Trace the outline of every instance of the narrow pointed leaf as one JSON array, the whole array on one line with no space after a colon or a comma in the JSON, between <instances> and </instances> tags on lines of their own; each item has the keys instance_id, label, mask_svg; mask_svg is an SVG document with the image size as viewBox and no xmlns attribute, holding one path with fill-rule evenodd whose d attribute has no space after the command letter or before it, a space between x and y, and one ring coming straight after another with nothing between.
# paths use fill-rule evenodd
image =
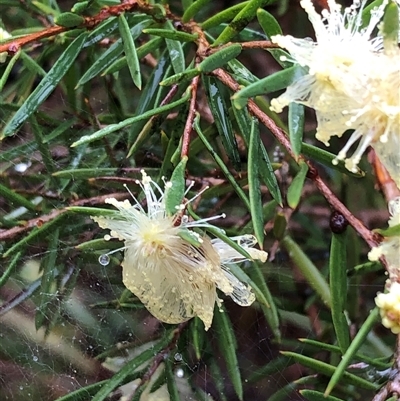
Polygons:
<instances>
[{"instance_id":1,"label":"narrow pointed leaf","mask_svg":"<svg viewBox=\"0 0 400 401\"><path fill-rule=\"evenodd\" d=\"M300 201L301 195L308 170L308 167L306 163L302 161L299 162L300 169L288 188L287 199L288 204L292 209L296 209Z\"/></svg>"},{"instance_id":2,"label":"narrow pointed leaf","mask_svg":"<svg viewBox=\"0 0 400 401\"><path fill-rule=\"evenodd\" d=\"M4 129L3 136L9 136L14 134L21 126L39 107L49 96L67 72L78 56L85 42L87 35L88 34L84 32L77 37L60 56L50 70L34 90L25 101L16 113L8 123Z\"/></svg>"},{"instance_id":3,"label":"narrow pointed leaf","mask_svg":"<svg viewBox=\"0 0 400 401\"><path fill-rule=\"evenodd\" d=\"M188 22L198 14L203 8L207 6L207 4L211 2L213 0L197 0L188 7L185 11L182 17L182 21L183 23L187 23Z\"/></svg>"},{"instance_id":4,"label":"narrow pointed leaf","mask_svg":"<svg viewBox=\"0 0 400 401\"><path fill-rule=\"evenodd\" d=\"M288 121L289 133L290 140L292 147L292 149L296 157L300 155L302 147L303 134L304 128L304 117L305 119L304 105L292 102L289 105Z\"/></svg>"},{"instance_id":5,"label":"narrow pointed leaf","mask_svg":"<svg viewBox=\"0 0 400 401\"><path fill-rule=\"evenodd\" d=\"M261 79L257 82L253 83L237 92L233 97L235 107L240 108L247 106L247 99L253 97L260 95L264 95L273 92L286 88L292 83L300 78L304 75L305 71L302 67L295 65L293 66Z\"/></svg>"},{"instance_id":6,"label":"narrow pointed leaf","mask_svg":"<svg viewBox=\"0 0 400 401\"><path fill-rule=\"evenodd\" d=\"M285 236L281 242L282 246L285 248L289 255L289 256L297 266L309 284L316 292L327 306L330 307L332 302L331 300L330 289L328 284L325 278L322 274L303 251L297 243L289 236Z\"/></svg>"},{"instance_id":7,"label":"narrow pointed leaf","mask_svg":"<svg viewBox=\"0 0 400 401\"><path fill-rule=\"evenodd\" d=\"M198 37L198 35L179 31L172 29L171 29L148 28L143 30L143 33L150 35L158 36L163 38L172 40L176 42L190 42L195 41Z\"/></svg>"},{"instance_id":8,"label":"narrow pointed leaf","mask_svg":"<svg viewBox=\"0 0 400 401\"><path fill-rule=\"evenodd\" d=\"M224 30L218 37L213 44L214 46L219 45L226 43L230 41L242 30L248 25L255 16L258 8L262 8L272 2L274 0L250 0L246 5L236 16L228 26Z\"/></svg>"},{"instance_id":9,"label":"narrow pointed leaf","mask_svg":"<svg viewBox=\"0 0 400 401\"><path fill-rule=\"evenodd\" d=\"M251 125L249 146L248 159L248 172L249 194L251 217L253 223L254 233L261 249L263 249L264 237L264 230L263 211L260 186L259 173L259 150L261 145L260 142L260 136L258 124L258 120L253 118Z\"/></svg>"},{"instance_id":10,"label":"narrow pointed leaf","mask_svg":"<svg viewBox=\"0 0 400 401\"><path fill-rule=\"evenodd\" d=\"M28 209L28 210L35 211L36 209L35 205L33 204L28 200L14 191L0 184L0 195L4 197L9 203L10 201L9 205L14 207L18 206L22 206Z\"/></svg>"},{"instance_id":11,"label":"narrow pointed leaf","mask_svg":"<svg viewBox=\"0 0 400 401\"><path fill-rule=\"evenodd\" d=\"M312 145L303 142L302 144L301 153L310 158L328 167L346 174L347 175L358 178L361 178L365 176L365 172L358 168L356 173L350 172L345 166L344 161L340 160L337 165L333 165L333 160L336 159L336 155Z\"/></svg>"},{"instance_id":12,"label":"narrow pointed leaf","mask_svg":"<svg viewBox=\"0 0 400 401\"><path fill-rule=\"evenodd\" d=\"M109 134L118 130L120 130L139 121L146 120L153 116L170 110L184 103L188 100L190 96L190 92L188 90L185 95L180 99L167 105L155 108L148 111L140 115L126 119L120 122L115 124L111 124L104 128L90 135L83 136L77 141L72 144L71 147L75 147L87 143L100 139Z\"/></svg>"},{"instance_id":13,"label":"narrow pointed leaf","mask_svg":"<svg viewBox=\"0 0 400 401\"><path fill-rule=\"evenodd\" d=\"M221 25L223 23L228 22L235 18L239 12L245 8L250 1L244 1L225 9L221 11L209 18L201 24L202 30L207 30L213 27Z\"/></svg>"},{"instance_id":14,"label":"narrow pointed leaf","mask_svg":"<svg viewBox=\"0 0 400 401\"><path fill-rule=\"evenodd\" d=\"M203 73L208 73L213 71L223 66L233 59L240 55L243 47L239 44L234 44L225 47L207 57L199 64L198 69Z\"/></svg>"},{"instance_id":15,"label":"narrow pointed leaf","mask_svg":"<svg viewBox=\"0 0 400 401\"><path fill-rule=\"evenodd\" d=\"M239 368L239 364L236 353L236 346L235 336L230 319L229 318L225 309L219 310L217 307L214 314L214 328L217 333L217 339L221 353L224 357L229 375L236 393L240 400L243 400L243 391L241 374Z\"/></svg>"},{"instance_id":16,"label":"narrow pointed leaf","mask_svg":"<svg viewBox=\"0 0 400 401\"><path fill-rule=\"evenodd\" d=\"M217 80L213 77L203 76L203 80L206 90L210 108L222 142L226 153L237 171L240 171L241 162L238 147L229 114L229 107L224 95L227 94L227 90L222 83Z\"/></svg>"},{"instance_id":17,"label":"narrow pointed leaf","mask_svg":"<svg viewBox=\"0 0 400 401\"><path fill-rule=\"evenodd\" d=\"M178 211L177 207L182 204L183 199L185 191L185 180L186 166L188 159L186 155L179 163L174 170L170 180L171 186L166 188L165 197L165 208L168 215L174 215Z\"/></svg>"},{"instance_id":18,"label":"narrow pointed leaf","mask_svg":"<svg viewBox=\"0 0 400 401\"><path fill-rule=\"evenodd\" d=\"M123 43L124 51L131 76L134 83L140 91L142 83L141 78L140 65L134 41L127 21L123 13L118 17L119 23L119 30Z\"/></svg>"},{"instance_id":19,"label":"narrow pointed leaf","mask_svg":"<svg viewBox=\"0 0 400 401\"><path fill-rule=\"evenodd\" d=\"M281 354L292 358L299 363L304 366L314 370L316 372L328 377L333 375L337 368L334 366L307 356L288 351L281 351ZM366 380L348 372L344 372L342 378L343 382L352 384L352 385L371 390L375 390L379 388L379 385Z\"/></svg>"},{"instance_id":20,"label":"narrow pointed leaf","mask_svg":"<svg viewBox=\"0 0 400 401\"><path fill-rule=\"evenodd\" d=\"M339 364L334 371L325 391L324 395L327 396L332 392L333 388L345 378L347 373L346 370L348 366L360 347L364 344L367 337L369 333L377 322L379 318L379 310L380 309L376 308L371 311L369 315L362 325L351 343L347 349L346 353L343 356Z\"/></svg>"},{"instance_id":21,"label":"narrow pointed leaf","mask_svg":"<svg viewBox=\"0 0 400 401\"><path fill-rule=\"evenodd\" d=\"M88 82L95 77L101 74L104 70L115 62L119 57L124 50L122 38L120 38L114 43L102 54L98 57L96 59L89 69L85 72L78 82L76 86L81 86ZM151 20L146 17L140 15L134 17L137 17L130 23L134 24L130 31L132 39L136 39L142 32L144 28L151 24Z\"/></svg>"},{"instance_id":22,"label":"narrow pointed leaf","mask_svg":"<svg viewBox=\"0 0 400 401\"><path fill-rule=\"evenodd\" d=\"M331 314L338 344L343 354L344 354L348 347L350 342L350 333L345 313L347 297L346 246L346 232L339 234L332 233L332 237L329 262L330 282L330 287L332 303Z\"/></svg>"}]
</instances>

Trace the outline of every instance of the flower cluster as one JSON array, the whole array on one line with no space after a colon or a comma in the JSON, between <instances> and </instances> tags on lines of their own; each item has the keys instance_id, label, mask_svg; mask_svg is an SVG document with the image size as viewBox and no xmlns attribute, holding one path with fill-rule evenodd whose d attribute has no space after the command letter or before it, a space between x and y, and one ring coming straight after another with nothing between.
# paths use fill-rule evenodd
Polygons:
<instances>
[{"instance_id":1,"label":"flower cluster","mask_svg":"<svg viewBox=\"0 0 400 401\"><path fill-rule=\"evenodd\" d=\"M238 251L219 239L211 239L203 232L199 233L198 229L209 226L208 221L214 218L191 221L184 213L185 205L176 205L176 213L172 215L167 214L165 202L165 192L142 170L142 180L138 183L144 192L147 204L147 212L135 197L133 206L128 200L121 202L111 198L105 201L120 210L115 216L92 217L101 227L110 230L110 235L106 235L104 239L116 238L124 242L123 281L126 287L137 296L149 311L158 319L167 323L180 323L197 315L203 322L207 331L211 324L215 304L221 302L216 293L216 287L231 297L238 305L247 306L253 303L255 297L251 290L234 276L229 269L230 264L247 260ZM253 236L246 235L233 238L253 259L265 261L268 256L266 252L252 248L257 243ZM173 190L171 182L166 182L165 190Z\"/></svg>"},{"instance_id":2,"label":"flower cluster","mask_svg":"<svg viewBox=\"0 0 400 401\"><path fill-rule=\"evenodd\" d=\"M316 137L328 146L331 136L342 136L345 131L350 129L355 130L346 145L338 155L335 161L344 160L347 168L355 172L362 155L369 145L373 146L400 188L400 155L398 151L400 143L400 93L400 51L396 43L383 46L384 40L380 31L377 36L371 37L375 30L380 28L382 19L388 0L371 10L368 26L363 26L362 14L366 1L356 1L342 13L341 6L333 0L328 0L329 10L324 10L321 15L316 12L311 0L301 0L301 5L307 13L315 31L317 42L307 39L297 39L290 36L276 35L271 40L289 51L292 61L305 68L307 73L288 87L285 93L271 101L271 109L279 113L291 102L301 103L315 109L318 123ZM353 155L346 159L348 151L360 139L359 145Z\"/></svg>"},{"instance_id":3,"label":"flower cluster","mask_svg":"<svg viewBox=\"0 0 400 401\"><path fill-rule=\"evenodd\" d=\"M380 312L382 323L385 327L389 329L395 334L400 334L400 285L398 282L394 282L389 288L389 292L385 293L379 293L375 299L376 305L380 308Z\"/></svg>"}]
</instances>

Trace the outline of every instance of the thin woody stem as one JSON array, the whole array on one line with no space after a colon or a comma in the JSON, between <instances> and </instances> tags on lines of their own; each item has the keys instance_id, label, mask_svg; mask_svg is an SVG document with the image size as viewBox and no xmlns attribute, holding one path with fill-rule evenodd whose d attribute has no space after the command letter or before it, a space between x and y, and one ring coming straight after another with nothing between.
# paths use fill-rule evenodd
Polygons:
<instances>
[{"instance_id":1,"label":"thin woody stem","mask_svg":"<svg viewBox=\"0 0 400 401\"><path fill-rule=\"evenodd\" d=\"M190 138L193 128L193 122L195 117L196 111L196 105L197 91L199 80L199 75L192 79L191 88L191 99L190 101L188 117L185 124L182 140L182 144L181 157L188 156L190 144Z\"/></svg>"}]
</instances>

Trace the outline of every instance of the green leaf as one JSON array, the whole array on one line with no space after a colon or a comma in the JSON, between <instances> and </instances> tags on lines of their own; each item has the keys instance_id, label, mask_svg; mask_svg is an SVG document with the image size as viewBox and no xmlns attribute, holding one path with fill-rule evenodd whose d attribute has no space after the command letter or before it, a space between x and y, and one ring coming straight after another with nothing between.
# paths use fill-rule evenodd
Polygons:
<instances>
[{"instance_id":1,"label":"green leaf","mask_svg":"<svg viewBox=\"0 0 400 401\"><path fill-rule=\"evenodd\" d=\"M204 324L197 316L192 319L190 326L190 332L189 334L191 339L190 344L193 346L197 362L201 360L205 344L206 339L204 327Z\"/></svg>"},{"instance_id":2,"label":"green leaf","mask_svg":"<svg viewBox=\"0 0 400 401\"><path fill-rule=\"evenodd\" d=\"M289 105L288 121L289 135L292 149L296 157L300 155L302 147L303 134L304 130L304 120L305 116L304 107L302 104L292 102Z\"/></svg>"},{"instance_id":3,"label":"green leaf","mask_svg":"<svg viewBox=\"0 0 400 401\"><path fill-rule=\"evenodd\" d=\"M9 262L7 267L5 268L3 273L0 278L0 288L5 285L11 274L12 274L21 258L23 254L21 250L14 255L14 257Z\"/></svg>"},{"instance_id":4,"label":"green leaf","mask_svg":"<svg viewBox=\"0 0 400 401\"><path fill-rule=\"evenodd\" d=\"M168 86L179 83L185 80L190 80L201 73L200 72L197 68L190 68L180 73L172 75L172 76L165 79L161 82L160 83L161 86Z\"/></svg>"},{"instance_id":5,"label":"green leaf","mask_svg":"<svg viewBox=\"0 0 400 401\"><path fill-rule=\"evenodd\" d=\"M150 361L153 357L165 347L171 340L171 336L174 331L168 333L165 337L152 347L143 352L133 359L129 361L111 378L104 384L101 388L91 399L91 401L101 401L105 400L114 389L124 383L127 377L136 369L143 364Z\"/></svg>"},{"instance_id":6,"label":"green leaf","mask_svg":"<svg viewBox=\"0 0 400 401\"><path fill-rule=\"evenodd\" d=\"M275 35L281 35L282 33L281 27L273 15L266 11L261 8L257 10L257 18L260 25L269 40L271 40L271 37ZM270 49L266 49L275 59L282 67L286 68L291 67L292 63L286 60L291 57L287 52L281 49L275 48Z\"/></svg>"},{"instance_id":7,"label":"green leaf","mask_svg":"<svg viewBox=\"0 0 400 401\"><path fill-rule=\"evenodd\" d=\"M35 229L29 234L27 235L8 249L2 256L5 258L24 247L31 241L36 238L46 236L49 231L53 230L61 224L67 214L68 213L63 213L52 220Z\"/></svg>"},{"instance_id":8,"label":"green leaf","mask_svg":"<svg viewBox=\"0 0 400 401\"><path fill-rule=\"evenodd\" d=\"M165 209L167 214L171 216L175 214L179 211L179 205L182 204L185 192L185 183L186 165L188 160L188 156L184 156L174 170L170 180L171 186L166 186L165 197Z\"/></svg>"},{"instance_id":9,"label":"green leaf","mask_svg":"<svg viewBox=\"0 0 400 401\"><path fill-rule=\"evenodd\" d=\"M106 209L90 207L78 206L71 206L66 208L66 210L76 213L85 214L85 215L94 216L115 216L119 213L114 209Z\"/></svg>"},{"instance_id":10,"label":"green leaf","mask_svg":"<svg viewBox=\"0 0 400 401\"><path fill-rule=\"evenodd\" d=\"M234 45L225 46L216 52L205 58L199 65L197 69L203 73L209 73L223 66L233 59L240 55L243 47L239 44L232 44Z\"/></svg>"},{"instance_id":11,"label":"green leaf","mask_svg":"<svg viewBox=\"0 0 400 401\"><path fill-rule=\"evenodd\" d=\"M258 124L258 120L253 118L251 125L248 158L248 173L249 195L251 218L253 223L254 233L261 249L263 249L264 239L264 230L263 209L260 186L259 173L259 150L261 146L260 135Z\"/></svg>"},{"instance_id":12,"label":"green leaf","mask_svg":"<svg viewBox=\"0 0 400 401\"><path fill-rule=\"evenodd\" d=\"M223 173L226 177L230 183L237 194L246 206L246 207L250 212L250 203L248 198L242 189L240 185L238 185L237 180L232 175L227 167L219 155L215 152L213 147L207 139L201 130L199 123L199 114L197 114L193 125L198 135L204 144L206 148L210 153Z\"/></svg>"},{"instance_id":13,"label":"green leaf","mask_svg":"<svg viewBox=\"0 0 400 401\"><path fill-rule=\"evenodd\" d=\"M231 21L243 8L247 6L250 1L244 1L225 9L214 15L202 23L201 22L201 26L203 30L207 30L211 28L219 25L225 22Z\"/></svg>"},{"instance_id":14,"label":"green leaf","mask_svg":"<svg viewBox=\"0 0 400 401\"><path fill-rule=\"evenodd\" d=\"M372 310L367 318L360 328L353 340L347 349L346 353L343 356L339 364L334 371L325 391L324 395L328 396L336 385L349 374L345 371L348 366L360 347L364 344L367 337L369 333L377 322L379 318L379 310L380 309L376 308ZM375 388L379 385L372 384Z\"/></svg>"},{"instance_id":15,"label":"green leaf","mask_svg":"<svg viewBox=\"0 0 400 401\"><path fill-rule=\"evenodd\" d=\"M221 353L224 357L229 375L236 393L240 400L243 400L243 391L241 375L239 368L239 364L236 353L236 339L231 322L226 311L222 306L219 310L216 306L214 314L214 322L213 327L217 334L217 339Z\"/></svg>"},{"instance_id":16,"label":"green leaf","mask_svg":"<svg viewBox=\"0 0 400 401\"><path fill-rule=\"evenodd\" d=\"M2 92L4 87L13 68L15 64L23 53L22 52L21 50L18 50L12 57L8 62L4 71L3 75L1 76L0 83L0 92Z\"/></svg>"},{"instance_id":17,"label":"green leaf","mask_svg":"<svg viewBox=\"0 0 400 401\"><path fill-rule=\"evenodd\" d=\"M278 204L282 205L282 198L277 179L274 173L274 169L270 161L268 154L264 145L260 140L259 142L260 146L259 159L259 173L261 178L269 190L272 196L278 203ZM240 109L240 110L234 107L232 109L234 115L240 131L247 146L249 146L249 131L248 127L251 126L251 122L252 120L247 109L246 108Z\"/></svg>"},{"instance_id":18,"label":"green leaf","mask_svg":"<svg viewBox=\"0 0 400 401\"><path fill-rule=\"evenodd\" d=\"M340 354L341 352L340 348L337 346L318 341L305 338L300 338L299 341L305 344L310 346L315 347L320 351L322 350ZM367 364L375 367L379 370L386 370L391 366L391 362L382 362L377 358L370 357L363 354L358 353L354 355L355 359L356 359L366 363Z\"/></svg>"},{"instance_id":19,"label":"green leaf","mask_svg":"<svg viewBox=\"0 0 400 401\"><path fill-rule=\"evenodd\" d=\"M326 397L323 393L314 390L310 390L304 389L306 390L300 390L299 393L309 401L344 401L344 400L331 396Z\"/></svg>"},{"instance_id":20,"label":"green leaf","mask_svg":"<svg viewBox=\"0 0 400 401\"><path fill-rule=\"evenodd\" d=\"M289 68L285 69L261 79L258 81L238 91L237 93L233 95L234 105L239 109L246 106L248 98L273 92L286 88L295 81L297 81L305 74L305 70L297 64Z\"/></svg>"},{"instance_id":21,"label":"green leaf","mask_svg":"<svg viewBox=\"0 0 400 401\"><path fill-rule=\"evenodd\" d=\"M203 80L209 102L210 109L212 113L222 142L225 150L234 167L238 171L240 171L241 161L237 143L229 114L229 107L225 99L228 95L227 88L219 81L215 77L203 76Z\"/></svg>"},{"instance_id":22,"label":"green leaf","mask_svg":"<svg viewBox=\"0 0 400 401\"><path fill-rule=\"evenodd\" d=\"M158 36L163 38L172 40L176 42L192 42L198 39L198 35L196 34L191 34L184 32L179 31L172 29L149 28L145 29L143 29L143 33L150 35Z\"/></svg>"},{"instance_id":23,"label":"green leaf","mask_svg":"<svg viewBox=\"0 0 400 401\"><path fill-rule=\"evenodd\" d=\"M381 30L383 38L384 51L388 54L392 54L397 55L398 46L399 38L399 6L393 1L389 1L385 9L385 13L383 17L383 22Z\"/></svg>"},{"instance_id":24,"label":"green leaf","mask_svg":"<svg viewBox=\"0 0 400 401\"><path fill-rule=\"evenodd\" d=\"M236 16L232 21L217 38L214 43L213 46L221 45L230 41L242 30L248 25L255 16L258 9L263 7L267 5L274 0L250 0L246 5Z\"/></svg>"},{"instance_id":25,"label":"green leaf","mask_svg":"<svg viewBox=\"0 0 400 401\"><path fill-rule=\"evenodd\" d=\"M332 237L329 264L329 276L332 305L331 311L333 323L338 344L343 354L344 354L348 347L350 342L350 336L349 329L345 313L347 299L347 295L346 252L346 231L341 234L332 233Z\"/></svg>"},{"instance_id":26,"label":"green leaf","mask_svg":"<svg viewBox=\"0 0 400 401\"><path fill-rule=\"evenodd\" d=\"M166 380L168 392L168 396L170 401L181 401L181 397L180 397L177 384L175 378L174 371L174 367L170 357L165 359L165 370Z\"/></svg>"},{"instance_id":27,"label":"green leaf","mask_svg":"<svg viewBox=\"0 0 400 401\"><path fill-rule=\"evenodd\" d=\"M40 298L35 317L35 325L37 331L44 325L49 325L52 314L50 308L52 302L57 295L55 279L59 273L55 267L57 256L57 252L59 241L59 228L51 232L51 236L49 236L49 244L47 252L41 263L41 267L43 271L41 279L40 294Z\"/></svg>"},{"instance_id":28,"label":"green leaf","mask_svg":"<svg viewBox=\"0 0 400 401\"><path fill-rule=\"evenodd\" d=\"M400 224L393 226L386 229L375 229L374 232L376 232L385 237L387 237L400 236Z\"/></svg>"},{"instance_id":29,"label":"green leaf","mask_svg":"<svg viewBox=\"0 0 400 401\"><path fill-rule=\"evenodd\" d=\"M83 75L77 83L77 87L83 85L88 82L95 77L99 75L108 67L113 64L122 53L124 49L122 38L120 38L107 49L104 53L97 57L93 64L91 66ZM141 33L143 29L149 25L153 22L146 16L139 15L129 21L132 25L132 28L130 30L131 36L133 40L137 38Z\"/></svg>"},{"instance_id":30,"label":"green leaf","mask_svg":"<svg viewBox=\"0 0 400 401\"><path fill-rule=\"evenodd\" d=\"M322 274L303 251L295 241L289 236L285 236L281 242L281 245L285 248L289 255L289 256L299 269L304 277L307 281L312 289L313 288L326 305L330 308L332 303L329 286L325 278Z\"/></svg>"},{"instance_id":31,"label":"green leaf","mask_svg":"<svg viewBox=\"0 0 400 401\"><path fill-rule=\"evenodd\" d=\"M74 147L100 139L107 135L111 133L122 129L139 121L146 120L155 115L163 113L172 109L186 102L190 97L190 91L186 91L186 92L182 98L176 101L166 105L152 109L142 114L124 120L120 122L115 124L111 124L104 128L99 130L92 134L83 136L77 141L72 144L71 147Z\"/></svg>"},{"instance_id":32,"label":"green leaf","mask_svg":"<svg viewBox=\"0 0 400 401\"><path fill-rule=\"evenodd\" d=\"M257 262L253 262L249 271L249 275L252 280L263 296L267 302L267 304L259 302L262 309L268 324L274 336L277 343L280 343L281 339L280 322L277 307L270 291L267 285L266 280ZM258 296L256 300L259 300ZM255 290L256 296L257 294ZM286 362L287 365L287 359Z\"/></svg>"},{"instance_id":33,"label":"green leaf","mask_svg":"<svg viewBox=\"0 0 400 401\"><path fill-rule=\"evenodd\" d=\"M150 53L155 51L159 49L163 39L158 37L150 40L141 46L137 48L137 57L140 59ZM101 75L104 76L109 74L113 74L119 71L127 65L127 60L126 55L114 61L109 67L108 67L103 71Z\"/></svg>"},{"instance_id":34,"label":"green leaf","mask_svg":"<svg viewBox=\"0 0 400 401\"><path fill-rule=\"evenodd\" d=\"M18 206L22 206L29 210L34 211L36 210L36 206L33 204L28 200L13 190L10 189L0 184L0 195L4 197L9 203L8 202L9 205L14 207L15 208Z\"/></svg>"},{"instance_id":35,"label":"green leaf","mask_svg":"<svg viewBox=\"0 0 400 401\"><path fill-rule=\"evenodd\" d=\"M80 388L65 395L56 399L55 401L80 401L87 400L91 399L91 395L92 396L108 382L108 380L103 380Z\"/></svg>"},{"instance_id":36,"label":"green leaf","mask_svg":"<svg viewBox=\"0 0 400 401\"><path fill-rule=\"evenodd\" d=\"M165 39L172 66L175 74L183 73L185 70L185 56L182 47L181 43L178 41L173 40L169 39Z\"/></svg>"},{"instance_id":37,"label":"green leaf","mask_svg":"<svg viewBox=\"0 0 400 401\"><path fill-rule=\"evenodd\" d=\"M47 98L52 93L55 88L74 62L79 54L84 44L88 33L84 32L77 37L60 56L50 70L22 105L3 130L3 136L9 136L14 134L21 126L38 108Z\"/></svg>"},{"instance_id":38,"label":"green leaf","mask_svg":"<svg viewBox=\"0 0 400 401\"><path fill-rule=\"evenodd\" d=\"M328 167L343 173L352 177L361 178L365 176L365 172L357 167L357 172L355 173L350 172L345 166L344 161L340 160L336 166L332 162L336 157L336 155L324 150L309 144L302 143L301 153L310 158Z\"/></svg>"},{"instance_id":39,"label":"green leaf","mask_svg":"<svg viewBox=\"0 0 400 401\"><path fill-rule=\"evenodd\" d=\"M60 14L56 17L54 21L56 25L57 25L68 28L78 27L78 26L83 24L85 21L84 17L78 15L71 12L65 12L61 14Z\"/></svg>"},{"instance_id":40,"label":"green leaf","mask_svg":"<svg viewBox=\"0 0 400 401\"><path fill-rule=\"evenodd\" d=\"M189 22L194 17L207 6L207 4L211 2L213 0L197 0L189 6L185 11L182 17L182 22L185 23Z\"/></svg>"},{"instance_id":41,"label":"green leaf","mask_svg":"<svg viewBox=\"0 0 400 401\"><path fill-rule=\"evenodd\" d=\"M291 84L296 81L304 75L304 69L296 64L294 66L267 76L235 93L232 97L235 105L238 109L245 107L249 98L261 95L266 95L267 93L274 92L286 88Z\"/></svg>"},{"instance_id":42,"label":"green leaf","mask_svg":"<svg viewBox=\"0 0 400 401\"><path fill-rule=\"evenodd\" d=\"M323 375L328 377L333 375L337 368L334 366L307 356L288 351L281 351L281 354L290 357L302 365L315 371ZM349 372L344 372L343 377L343 382L351 384L365 389L372 390L377 390L380 386L371 382L367 380L361 378L353 374L347 373Z\"/></svg>"},{"instance_id":43,"label":"green leaf","mask_svg":"<svg viewBox=\"0 0 400 401\"><path fill-rule=\"evenodd\" d=\"M129 70L133 81L136 87L140 90L141 88L142 82L141 78L140 65L134 41L127 21L123 13L118 17L119 27L119 31L123 42L124 50Z\"/></svg>"},{"instance_id":44,"label":"green leaf","mask_svg":"<svg viewBox=\"0 0 400 401\"><path fill-rule=\"evenodd\" d=\"M308 167L306 163L302 161L299 162L300 169L296 176L295 176L288 189L287 196L287 201L290 208L296 209L300 201L302 191L307 174L308 170Z\"/></svg>"}]
</instances>

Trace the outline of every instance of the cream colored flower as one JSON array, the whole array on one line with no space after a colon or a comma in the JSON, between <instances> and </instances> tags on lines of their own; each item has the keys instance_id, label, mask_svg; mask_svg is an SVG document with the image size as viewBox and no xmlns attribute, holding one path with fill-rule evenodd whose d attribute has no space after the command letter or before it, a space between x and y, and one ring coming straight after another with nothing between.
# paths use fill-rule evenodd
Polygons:
<instances>
[{"instance_id":1,"label":"cream colored flower","mask_svg":"<svg viewBox=\"0 0 400 401\"><path fill-rule=\"evenodd\" d=\"M396 44L390 51L383 51L383 40L380 34L373 38L372 33L379 25L388 1L383 1L382 5L373 9L368 26L362 27L361 15L366 1L354 1L353 5L341 12L341 6L333 0L328 0L329 10L324 10L321 17L315 10L311 0L302 0L301 4L307 13L314 28L317 41L308 40L279 35L272 37L273 41L290 52L292 61L304 67L308 71L303 77L289 86L284 94L271 101L271 109L279 113L291 102L301 103L315 109L318 123L316 137L328 147L331 136L342 136L346 130L353 128L354 132L336 160L345 160L346 167L351 171L355 171L363 153L370 144L375 144L377 152L383 160L387 159L389 172L398 178L396 182L400 184L399 170L400 162L399 141L400 113L400 52ZM352 157L345 159L349 150L358 139L360 142Z\"/></svg>"},{"instance_id":2,"label":"cream colored flower","mask_svg":"<svg viewBox=\"0 0 400 401\"><path fill-rule=\"evenodd\" d=\"M388 293L379 293L375 299L376 305L380 308L380 312L382 323L385 327L390 329L394 334L400 334L400 285L398 282L394 282L390 287Z\"/></svg>"},{"instance_id":3,"label":"cream colored flower","mask_svg":"<svg viewBox=\"0 0 400 401\"><path fill-rule=\"evenodd\" d=\"M388 266L388 272L391 280L395 280L400 279L400 236L394 236L385 238L379 246L374 248L369 252L368 256L369 260L373 261L377 261L381 256L385 256ZM399 197L389 202L389 208L390 218L388 222L389 227L393 227L400 224L400 199Z\"/></svg>"},{"instance_id":4,"label":"cream colored flower","mask_svg":"<svg viewBox=\"0 0 400 401\"><path fill-rule=\"evenodd\" d=\"M176 205L177 212L173 216L168 215L165 205L165 192L142 170L143 179L140 183L147 202L147 212L134 197L134 206L127 200L120 202L112 198L105 201L120 210L116 217L92 217L101 227L111 230L105 239L116 238L124 242L123 281L126 287L137 296L151 313L160 320L167 323L179 323L197 316L203 321L207 330L211 325L215 303L220 303L216 291L217 287L241 306L251 305L255 298L250 289L236 278L229 270L229 264L247 260L240 253L219 239L210 239L206 234L193 231L194 228L207 227L211 218L191 222L184 213L184 205ZM256 242L252 235L232 238L254 259L266 261L267 253L253 248ZM165 190L172 190L171 183L167 181Z\"/></svg>"},{"instance_id":5,"label":"cream colored flower","mask_svg":"<svg viewBox=\"0 0 400 401\"><path fill-rule=\"evenodd\" d=\"M2 42L4 40L8 39L12 37L7 31L0 27L0 42ZM3 52L1 53L0 54L0 63L4 63L6 60L7 56L7 52Z\"/></svg>"}]
</instances>

